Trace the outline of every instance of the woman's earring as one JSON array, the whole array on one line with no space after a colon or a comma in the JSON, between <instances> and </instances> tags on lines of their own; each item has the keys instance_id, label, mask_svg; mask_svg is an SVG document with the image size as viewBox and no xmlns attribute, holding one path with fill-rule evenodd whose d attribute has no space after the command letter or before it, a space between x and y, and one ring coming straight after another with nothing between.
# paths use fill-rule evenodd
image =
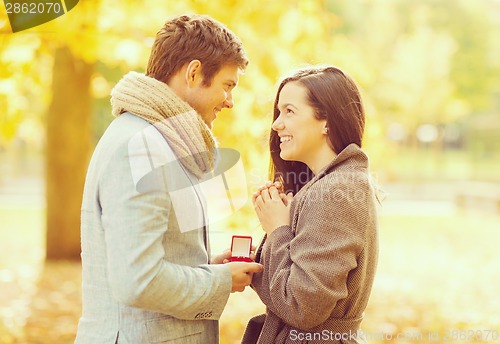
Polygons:
<instances>
[{"instance_id":1,"label":"woman's earring","mask_svg":"<svg viewBox=\"0 0 500 344\"><path fill-rule=\"evenodd\" d=\"M324 134L328 134L328 129L326 126L324 129Z\"/></svg>"}]
</instances>

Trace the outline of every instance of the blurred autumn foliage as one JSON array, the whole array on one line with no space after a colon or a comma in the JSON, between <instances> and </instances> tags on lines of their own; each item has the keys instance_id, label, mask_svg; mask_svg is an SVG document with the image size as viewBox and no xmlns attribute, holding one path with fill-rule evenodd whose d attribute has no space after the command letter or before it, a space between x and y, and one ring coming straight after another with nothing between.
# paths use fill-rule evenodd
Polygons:
<instances>
[{"instance_id":1,"label":"blurred autumn foliage","mask_svg":"<svg viewBox=\"0 0 500 344\"><path fill-rule=\"evenodd\" d=\"M223 112L215 124L215 133L222 147L231 147L241 152L249 192L267 179L268 156L267 141L276 82L280 76L294 68L308 64L335 64L349 73L362 88L368 120L364 145L371 158L371 166L388 195L381 221L381 255L378 277L363 327L372 332L388 336L371 342L395 341L396 333L421 333L428 337L401 342L437 342L426 335L432 331L500 330L499 304L500 266L495 244L500 240L498 229L500 146L500 0L292 0L256 0L112 1L84 0L64 16L33 29L12 34L4 7L0 6L0 241L0 343L71 343L79 314L79 213L85 170L92 150L110 120L109 92L114 85L128 70L144 71L154 36L168 17L187 12L206 13L224 23L242 39L251 62L234 95L236 107ZM232 296L221 323L222 343L237 343L249 317L264 309L250 290ZM251 234L256 240L262 235L250 205L214 227L214 250L225 249L231 232ZM470 215L454 205L458 196L464 204L487 210L486 215ZM477 334L461 342L481 341ZM470 187L470 181L488 183Z\"/></svg>"}]
</instances>

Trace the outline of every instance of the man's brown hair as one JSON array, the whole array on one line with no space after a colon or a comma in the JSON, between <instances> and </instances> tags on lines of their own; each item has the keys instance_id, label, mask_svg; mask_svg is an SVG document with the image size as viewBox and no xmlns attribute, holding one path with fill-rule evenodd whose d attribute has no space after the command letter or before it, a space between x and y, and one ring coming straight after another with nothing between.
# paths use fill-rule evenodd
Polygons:
<instances>
[{"instance_id":1,"label":"man's brown hair","mask_svg":"<svg viewBox=\"0 0 500 344\"><path fill-rule=\"evenodd\" d=\"M163 27L157 34L154 42L146 71L146 75L167 83L173 75L185 65L193 60L199 60L202 65L203 84L209 86L215 74L225 65L236 65L243 71L249 63L241 41L237 36L221 23L205 15L182 15L167 21Z\"/></svg>"}]
</instances>

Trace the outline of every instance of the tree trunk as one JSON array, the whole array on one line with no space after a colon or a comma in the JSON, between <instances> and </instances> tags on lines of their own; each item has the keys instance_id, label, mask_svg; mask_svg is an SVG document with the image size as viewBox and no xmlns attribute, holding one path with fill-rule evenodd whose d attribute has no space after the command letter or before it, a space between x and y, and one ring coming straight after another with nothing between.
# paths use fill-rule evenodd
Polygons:
<instances>
[{"instance_id":1,"label":"tree trunk","mask_svg":"<svg viewBox=\"0 0 500 344\"><path fill-rule=\"evenodd\" d=\"M84 181L90 153L91 109L90 80L92 73L92 66L75 57L67 47L63 47L56 50L53 70L52 93L53 97L47 116L46 173L47 229L46 242L46 260L68 259L75 260L80 259L80 212Z\"/></svg>"}]
</instances>

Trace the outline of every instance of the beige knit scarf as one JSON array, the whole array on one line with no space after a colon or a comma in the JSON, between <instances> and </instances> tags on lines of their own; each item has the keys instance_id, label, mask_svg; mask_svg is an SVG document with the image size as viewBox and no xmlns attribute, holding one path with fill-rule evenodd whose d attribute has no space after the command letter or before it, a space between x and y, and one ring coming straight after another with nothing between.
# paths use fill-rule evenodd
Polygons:
<instances>
[{"instance_id":1,"label":"beige knit scarf","mask_svg":"<svg viewBox=\"0 0 500 344\"><path fill-rule=\"evenodd\" d=\"M184 167L201 179L205 173L212 171L216 154L216 142L210 130L199 114L187 103L178 97L167 84L137 72L129 72L115 86L111 93L112 115L118 116L125 112L129 112L147 121L156 127L168 143Z\"/></svg>"}]
</instances>

